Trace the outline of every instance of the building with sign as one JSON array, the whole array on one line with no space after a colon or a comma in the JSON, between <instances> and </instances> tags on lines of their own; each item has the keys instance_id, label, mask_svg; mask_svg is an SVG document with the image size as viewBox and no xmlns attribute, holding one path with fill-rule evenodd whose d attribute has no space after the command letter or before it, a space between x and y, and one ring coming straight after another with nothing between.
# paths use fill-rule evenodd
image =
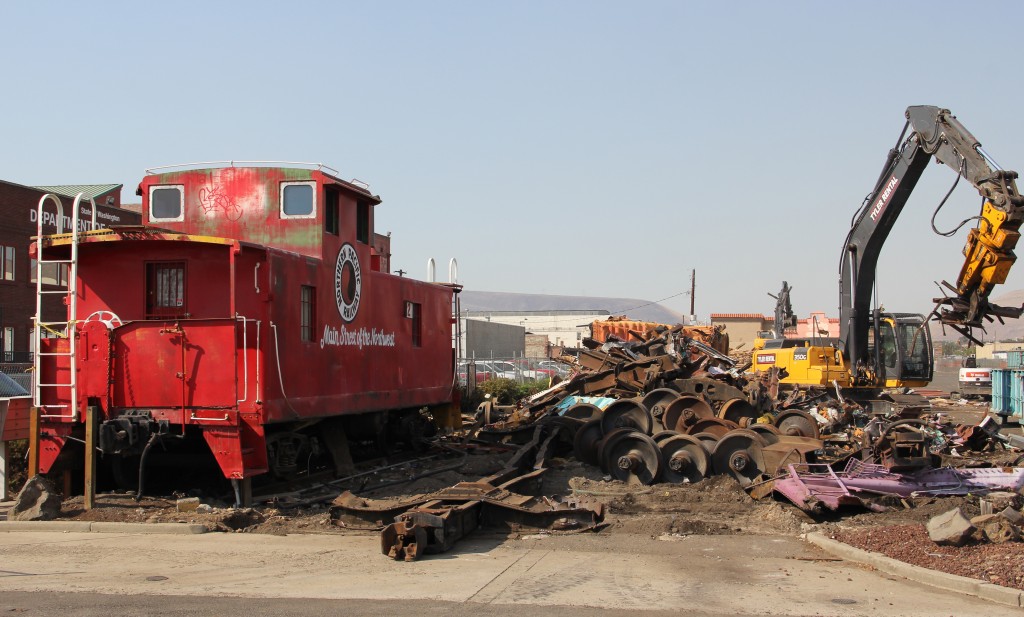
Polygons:
<instances>
[{"instance_id":1,"label":"building with sign","mask_svg":"<svg viewBox=\"0 0 1024 617\"><path fill-rule=\"evenodd\" d=\"M607 319L610 314L608 310L598 309L581 310L515 311L463 311L463 318L520 327L525 338L525 334L544 335L551 346L573 348L581 346L583 338L591 336L590 325L594 321ZM525 345L524 341L519 345Z\"/></svg>"},{"instance_id":2,"label":"building with sign","mask_svg":"<svg viewBox=\"0 0 1024 617\"><path fill-rule=\"evenodd\" d=\"M97 228L119 225L141 225L141 215L120 208L121 184L90 185L26 186L0 179L0 350L3 363L22 363L31 361L31 338L32 320L36 310L36 264L29 254L30 239L38 233L37 206L42 196L50 192L60 199L63 209L63 230L69 230L74 198L80 192L85 198L92 198L97 205L96 218ZM43 320L60 320L65 312L61 294L50 294L43 299ZM64 268L52 263L43 272L44 288L49 287L55 290L67 284ZM57 207L50 200L44 210L42 230L44 234L57 232ZM91 230L91 209L84 198L85 205L80 212L80 230Z\"/></svg>"}]
</instances>

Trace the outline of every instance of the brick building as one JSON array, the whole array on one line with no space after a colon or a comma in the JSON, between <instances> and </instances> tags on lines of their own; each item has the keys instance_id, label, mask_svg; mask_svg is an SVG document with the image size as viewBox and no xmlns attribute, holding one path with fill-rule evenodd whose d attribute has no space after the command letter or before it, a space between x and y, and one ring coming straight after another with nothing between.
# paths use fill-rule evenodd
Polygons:
<instances>
[{"instance_id":1,"label":"brick building","mask_svg":"<svg viewBox=\"0 0 1024 617\"><path fill-rule=\"evenodd\" d=\"M742 344L746 345L746 349L750 348L759 332L774 332L774 317L756 313L712 313L710 317L713 325L724 325L730 337L730 343L733 348L737 348ZM825 312L811 312L809 317L797 321L796 327L785 328L784 338L838 338L840 334L840 325L839 318L828 317Z\"/></svg>"},{"instance_id":2,"label":"brick building","mask_svg":"<svg viewBox=\"0 0 1024 617\"><path fill-rule=\"evenodd\" d=\"M750 349L759 332L770 330L774 327L774 319L759 313L711 313L710 318L712 325L716 326L720 325L725 326L731 347L735 349L740 348Z\"/></svg>"},{"instance_id":3,"label":"brick building","mask_svg":"<svg viewBox=\"0 0 1024 617\"><path fill-rule=\"evenodd\" d=\"M839 338L840 334L840 321L838 317L828 317L825 312L817 311L819 312L813 312L805 319L798 321L795 334L796 338L807 338L812 339L822 337ZM787 338L790 334L790 330L787 329Z\"/></svg>"},{"instance_id":4,"label":"brick building","mask_svg":"<svg viewBox=\"0 0 1024 617\"><path fill-rule=\"evenodd\" d=\"M37 207L42 196L47 193L55 194L63 204L64 230L69 230L74 198L79 192L94 199L97 206L97 228L118 225L141 225L141 215L120 208L121 184L91 185L69 185L30 187L0 180L0 352L0 362L31 362L32 345L31 341L32 319L36 310L36 263L28 254L31 238L37 234ZM44 298L43 320L62 320L65 313L62 294L49 294ZM50 264L43 272L44 288L57 289L66 284L65 268ZM56 233L57 209L51 200L44 207L43 233ZM87 230L91 228L91 208L84 198L85 203L80 212L80 229Z\"/></svg>"}]
</instances>

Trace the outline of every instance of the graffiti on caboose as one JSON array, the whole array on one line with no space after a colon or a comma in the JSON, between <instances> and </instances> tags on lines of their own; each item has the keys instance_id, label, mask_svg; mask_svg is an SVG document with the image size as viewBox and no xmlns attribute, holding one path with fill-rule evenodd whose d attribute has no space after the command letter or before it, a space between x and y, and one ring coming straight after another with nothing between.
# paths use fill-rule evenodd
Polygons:
<instances>
[{"instance_id":1,"label":"graffiti on caboose","mask_svg":"<svg viewBox=\"0 0 1024 617\"><path fill-rule=\"evenodd\" d=\"M200 205L205 213L209 215L219 212L223 213L225 217L232 221L236 221L242 216L242 208L225 194L219 186L200 188L199 197Z\"/></svg>"}]
</instances>

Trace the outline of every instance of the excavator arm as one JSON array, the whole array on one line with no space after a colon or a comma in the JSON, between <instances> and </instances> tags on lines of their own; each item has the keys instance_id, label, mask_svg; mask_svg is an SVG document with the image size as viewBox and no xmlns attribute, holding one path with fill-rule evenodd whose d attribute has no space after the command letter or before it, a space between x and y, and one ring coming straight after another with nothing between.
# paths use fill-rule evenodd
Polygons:
<instances>
[{"instance_id":1,"label":"excavator arm","mask_svg":"<svg viewBox=\"0 0 1024 617\"><path fill-rule=\"evenodd\" d=\"M965 328L983 326L983 319L994 317L1020 317L1020 309L994 306L988 302L988 297L995 285L1003 283L1016 258L1013 250L1020 236L1019 229L1024 219L1024 201L1018 192L1015 182L1018 173L1000 169L982 148L980 142L947 110L929 106L914 106L907 109L908 124L918 136L922 150L955 170L978 190L983 199L977 227L970 230L964 250L965 260L955 284L945 284L956 296L935 300L942 308L939 312L939 320L966 334Z\"/></svg>"},{"instance_id":2,"label":"excavator arm","mask_svg":"<svg viewBox=\"0 0 1024 617\"><path fill-rule=\"evenodd\" d=\"M840 268L840 303L841 337L845 344L845 353L852 366L879 363L868 357L868 335L872 328L878 328L877 310L872 325L870 304L880 250L928 162L933 159L950 167L975 187L984 199L977 227L971 230L964 251L965 261L955 285L943 282L954 295L937 299L934 313L941 322L970 337L971 329L995 318L1020 316L1022 309L991 305L987 299L995 284L1003 283L1016 258L1013 252L1024 217L1024 203L1015 186L1016 172L1001 170L984 151L978 141L948 110L930 106L911 106L906 111L907 122L895 148L890 151L880 176L852 222Z\"/></svg>"}]
</instances>

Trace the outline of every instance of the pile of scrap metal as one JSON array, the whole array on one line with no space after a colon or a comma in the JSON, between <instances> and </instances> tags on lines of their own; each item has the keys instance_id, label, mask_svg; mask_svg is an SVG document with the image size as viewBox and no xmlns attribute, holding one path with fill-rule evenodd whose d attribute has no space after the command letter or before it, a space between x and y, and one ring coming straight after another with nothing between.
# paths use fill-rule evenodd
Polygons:
<instances>
[{"instance_id":1,"label":"pile of scrap metal","mask_svg":"<svg viewBox=\"0 0 1024 617\"><path fill-rule=\"evenodd\" d=\"M878 401L865 406L843 399L840 392L795 390L781 397L777 369L746 375L735 361L683 326L654 328L630 335L639 341L584 341L587 348L571 361L574 370L566 380L510 406L482 403L461 445L518 448L502 471L477 482L464 482L437 492L395 500L372 500L346 492L335 500L330 512L336 525L381 529L381 552L395 559L414 560L427 553L446 551L456 541L483 524L506 529L593 530L602 526L604 506L595 500L542 495L539 481L551 458L570 456L602 468L611 478L634 484L695 483L713 474L730 474L757 499L778 493L809 512L849 504L874 506L876 498L1018 489L1024 480L1024 470L941 469L941 456L957 448L980 450L1009 445L1020 449L1024 439L1003 437L992 421L973 427L953 427L940 415L922 415L926 408Z\"/></svg>"},{"instance_id":2,"label":"pile of scrap metal","mask_svg":"<svg viewBox=\"0 0 1024 617\"><path fill-rule=\"evenodd\" d=\"M679 327L651 329L630 342L612 338L604 343L585 339L586 348L572 362L575 370L567 380L514 405L502 406L486 401L479 407L471 438L490 443L523 443L537 426L558 427L558 443L582 462L598 466L613 479L640 484L662 482L693 483L714 474L731 474L755 497L769 496L776 485L772 480L808 466L827 465L829 470L842 470L852 458L881 465L888 473L913 473L942 466L941 456L961 449L978 451L1004 443L987 427L954 427L940 414L929 414L920 397L893 395L891 400L859 404L830 389L780 391L778 369L748 375L732 359ZM799 507L815 508L802 501Z\"/></svg>"},{"instance_id":3,"label":"pile of scrap metal","mask_svg":"<svg viewBox=\"0 0 1024 617\"><path fill-rule=\"evenodd\" d=\"M734 360L709 344L719 332L688 328L659 326L642 332L630 331L633 341L624 341L612 336L604 343L591 339L584 340L585 349L571 361L575 369L568 379L515 405L500 406L486 400L479 408L471 438L487 442L523 443L536 425L558 427L564 436L560 442L580 461L599 466L614 479L648 485L659 481L693 483L715 473L731 473L746 487L786 464L815 461L817 453L825 449L814 416L795 408L783 408L778 401L778 373L774 369L752 377L739 371Z\"/></svg>"},{"instance_id":4,"label":"pile of scrap metal","mask_svg":"<svg viewBox=\"0 0 1024 617\"><path fill-rule=\"evenodd\" d=\"M611 316L606 319L592 322L590 328L592 340L601 344L611 341L646 341L657 336L673 326L658 323L632 320L625 316ZM730 349L729 335L721 324L713 326L681 326L678 332L687 337L698 340L703 343L722 353L728 353Z\"/></svg>"},{"instance_id":5,"label":"pile of scrap metal","mask_svg":"<svg viewBox=\"0 0 1024 617\"><path fill-rule=\"evenodd\" d=\"M1024 455L1020 455L1006 466L962 468L942 465L959 448L978 452L1003 448L1024 449L1024 438L1014 435L1001 435L999 426L991 415L975 426L962 425L954 427L944 422L941 414L924 418L904 419L886 423L879 419L872 420L864 430L867 460L851 457L844 465L788 464L780 475L764 485L804 510L813 513L854 505L878 511L886 509L891 501L921 496L978 495L1006 491L1016 492L1024 487L1024 468L1019 467Z\"/></svg>"}]
</instances>

